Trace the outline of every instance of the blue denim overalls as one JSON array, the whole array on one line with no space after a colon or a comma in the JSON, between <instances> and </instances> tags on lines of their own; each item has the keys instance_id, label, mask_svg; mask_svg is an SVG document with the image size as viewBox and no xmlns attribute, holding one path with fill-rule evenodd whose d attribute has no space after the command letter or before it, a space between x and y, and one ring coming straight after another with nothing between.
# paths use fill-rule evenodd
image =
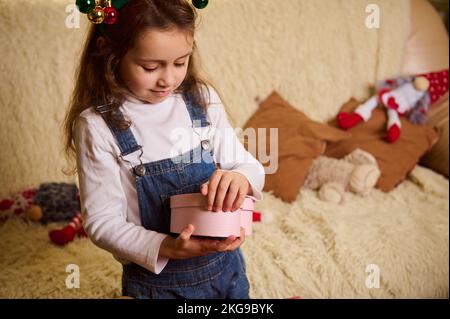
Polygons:
<instances>
[{"instance_id":1,"label":"blue denim overalls","mask_svg":"<svg viewBox=\"0 0 450 319\"><path fill-rule=\"evenodd\" d=\"M248 298L249 285L245 272L245 264L241 251L238 249L232 252L212 253L204 256L179 260L170 260L161 273L157 275L145 269L134 263L123 265L122 283L123 295L138 298L166 299L179 298L197 299L216 298L242 299ZM200 192L200 186L207 181L216 168L213 158L213 151L209 150L208 143L202 143L197 147L176 157L156 161L135 166L131 171L135 178L142 227L162 233L169 234L170 222L170 196L177 194ZM130 128L122 131L109 126L118 144L122 157L137 151L143 152L142 146L138 144ZM192 104L188 95L184 95L184 99L193 124L193 129L210 125L202 108ZM104 109L96 108L103 115Z\"/></svg>"}]
</instances>

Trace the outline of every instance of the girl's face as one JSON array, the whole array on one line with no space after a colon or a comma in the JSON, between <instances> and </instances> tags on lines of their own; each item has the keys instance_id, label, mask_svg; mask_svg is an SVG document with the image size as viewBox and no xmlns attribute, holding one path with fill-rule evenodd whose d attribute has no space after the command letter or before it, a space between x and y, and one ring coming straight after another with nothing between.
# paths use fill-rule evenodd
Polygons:
<instances>
[{"instance_id":1,"label":"girl's face","mask_svg":"<svg viewBox=\"0 0 450 319\"><path fill-rule=\"evenodd\" d=\"M121 61L119 67L119 72L122 80L132 95L136 98L144 102L153 104L162 102L177 88L181 85L186 76L189 59L193 49L193 37L188 32L175 29L165 31L149 29L142 32L138 37L134 46L126 54Z\"/></svg>"}]
</instances>

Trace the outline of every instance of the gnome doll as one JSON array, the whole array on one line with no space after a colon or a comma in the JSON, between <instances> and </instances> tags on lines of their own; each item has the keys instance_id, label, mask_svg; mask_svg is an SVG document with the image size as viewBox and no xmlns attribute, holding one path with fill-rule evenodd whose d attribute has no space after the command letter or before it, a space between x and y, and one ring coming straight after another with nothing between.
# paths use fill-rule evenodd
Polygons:
<instances>
[{"instance_id":1,"label":"gnome doll","mask_svg":"<svg viewBox=\"0 0 450 319\"><path fill-rule=\"evenodd\" d=\"M339 126L344 129L352 128L362 121L368 121L372 115L372 111L380 104L384 106L387 110L387 115L388 119L386 140L391 143L397 141L400 136L401 128L400 116L407 116L408 120L415 124L424 124L428 108L436 103L449 89L449 69L442 71L422 74L415 76L398 78L381 82L377 87L377 94L373 96L364 103L357 107L353 113L348 113L342 112L337 115L337 121Z\"/></svg>"}]
</instances>

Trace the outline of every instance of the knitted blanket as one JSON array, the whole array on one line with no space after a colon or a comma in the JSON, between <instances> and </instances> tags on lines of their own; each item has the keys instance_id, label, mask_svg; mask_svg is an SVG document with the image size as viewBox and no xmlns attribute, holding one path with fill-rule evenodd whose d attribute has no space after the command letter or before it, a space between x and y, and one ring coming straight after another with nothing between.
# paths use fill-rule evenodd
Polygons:
<instances>
[{"instance_id":1,"label":"knitted blanket","mask_svg":"<svg viewBox=\"0 0 450 319\"><path fill-rule=\"evenodd\" d=\"M387 194L376 191L367 198L352 197L341 207L320 202L312 191L302 191L296 201L289 205L265 192L265 199L256 206L263 213L263 222L255 225L253 234L243 246L253 298L286 298L296 295L306 298L382 297L391 298L422 297L448 298L449 274L449 259L448 180L427 169L416 167L409 179ZM256 108L255 97L266 98L274 89L312 119L324 122L335 116L339 107L351 96L361 100L369 96L368 87L379 80L397 75L401 63L405 38L409 30L409 2L405 0L377 0L380 11L380 28L368 28L366 22L370 0L291 0L277 1L215 0L203 11L197 36L203 70L220 92L234 126L242 126ZM73 72L86 26L85 16L81 20L81 27L72 29L65 26L67 0L0 0L0 42L9 44L1 47L0 71L0 146L3 154L0 166L1 198L42 181L61 181L66 179L59 170L66 165L61 150L59 129L73 84ZM108 253L97 248L85 239L76 241L63 248L52 246L46 233L56 225L45 226L9 220L0 227L0 298L22 297L49 298L113 297L120 295L120 265ZM80 288L69 289L66 285L67 267L71 264L78 265L80 272Z\"/></svg>"}]
</instances>

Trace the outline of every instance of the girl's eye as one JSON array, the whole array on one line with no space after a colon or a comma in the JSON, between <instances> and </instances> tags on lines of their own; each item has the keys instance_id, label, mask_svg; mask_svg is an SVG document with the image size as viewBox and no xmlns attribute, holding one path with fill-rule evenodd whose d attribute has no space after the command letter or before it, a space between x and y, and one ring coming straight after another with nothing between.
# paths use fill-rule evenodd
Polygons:
<instances>
[{"instance_id":1,"label":"girl's eye","mask_svg":"<svg viewBox=\"0 0 450 319\"><path fill-rule=\"evenodd\" d=\"M156 70L156 68L149 68L143 67L144 70L148 72L152 72Z\"/></svg>"},{"instance_id":2,"label":"girl's eye","mask_svg":"<svg viewBox=\"0 0 450 319\"><path fill-rule=\"evenodd\" d=\"M158 67L151 68L147 68L143 66L141 67L147 72L152 72L156 70L157 68ZM183 63L177 63L173 64L176 66L174 67L180 68L185 66L185 62Z\"/></svg>"}]
</instances>

